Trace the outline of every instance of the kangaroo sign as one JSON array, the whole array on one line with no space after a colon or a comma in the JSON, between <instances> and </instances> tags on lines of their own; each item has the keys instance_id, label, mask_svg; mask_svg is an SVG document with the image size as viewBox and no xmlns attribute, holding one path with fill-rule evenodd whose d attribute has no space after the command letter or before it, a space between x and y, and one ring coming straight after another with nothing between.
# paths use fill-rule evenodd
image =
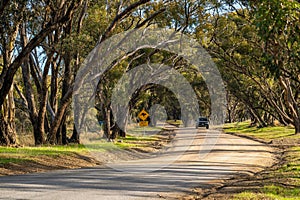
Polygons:
<instances>
[{"instance_id":1,"label":"kangaroo sign","mask_svg":"<svg viewBox=\"0 0 300 200\"><path fill-rule=\"evenodd\" d=\"M143 109L138 115L139 118L143 121L145 121L149 116L149 114Z\"/></svg>"}]
</instances>

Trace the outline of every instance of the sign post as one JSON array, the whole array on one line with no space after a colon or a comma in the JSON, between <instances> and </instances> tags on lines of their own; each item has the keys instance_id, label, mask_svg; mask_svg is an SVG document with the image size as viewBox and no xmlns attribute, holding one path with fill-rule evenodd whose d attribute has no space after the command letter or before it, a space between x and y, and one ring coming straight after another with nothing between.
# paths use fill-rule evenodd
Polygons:
<instances>
[{"instance_id":1,"label":"sign post","mask_svg":"<svg viewBox=\"0 0 300 200\"><path fill-rule=\"evenodd\" d=\"M146 121L149 116L149 114L143 109L138 115L138 116L142 121L139 122L139 126L142 127L148 126L148 121ZM144 131L143 135L145 135L145 129L144 127Z\"/></svg>"}]
</instances>

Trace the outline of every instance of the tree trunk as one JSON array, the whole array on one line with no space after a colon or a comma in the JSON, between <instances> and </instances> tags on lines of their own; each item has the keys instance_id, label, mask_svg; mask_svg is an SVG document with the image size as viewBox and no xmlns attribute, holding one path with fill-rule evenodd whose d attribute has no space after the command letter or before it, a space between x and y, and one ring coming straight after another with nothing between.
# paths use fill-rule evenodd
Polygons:
<instances>
[{"instance_id":1,"label":"tree trunk","mask_svg":"<svg viewBox=\"0 0 300 200\"><path fill-rule=\"evenodd\" d=\"M78 130L77 132L77 128L80 128L75 126L78 125L79 127L79 120L78 107L76 106L74 106L73 111L74 109L74 117L73 132L71 137L69 141L70 142L74 143L78 143L79 145L80 141L80 136ZM73 98L74 104L75 105L78 105L78 100L76 94Z\"/></svg>"},{"instance_id":2,"label":"tree trunk","mask_svg":"<svg viewBox=\"0 0 300 200\"><path fill-rule=\"evenodd\" d=\"M70 139L66 138L67 142L71 142L80 144L80 136L76 128L75 124L79 125L79 117L77 116L75 116L77 112L77 108L75 106L74 109L74 118L73 131L72 135ZM83 8L81 11L80 16L78 22L77 31L78 36L81 32L82 27L84 18L87 10L88 5L88 1L85 1ZM74 81L76 79L76 75L80 65L80 57L79 52L77 52L75 58L75 64L73 72L73 77ZM77 102L76 97L72 100L74 100L74 105L77 105Z\"/></svg>"},{"instance_id":3,"label":"tree trunk","mask_svg":"<svg viewBox=\"0 0 300 200\"><path fill-rule=\"evenodd\" d=\"M4 103L2 108L3 108L0 114L0 144L5 145L12 145L17 143L16 139L15 124L14 117L15 119L15 108L13 92L13 87L12 87Z\"/></svg>"},{"instance_id":4,"label":"tree trunk","mask_svg":"<svg viewBox=\"0 0 300 200\"><path fill-rule=\"evenodd\" d=\"M67 144L68 143L67 140L67 128L65 122L65 117L63 117L61 121L61 123L58 130L56 134L56 144L63 145Z\"/></svg>"},{"instance_id":5,"label":"tree trunk","mask_svg":"<svg viewBox=\"0 0 300 200\"><path fill-rule=\"evenodd\" d=\"M300 124L299 124L295 126L295 134L300 134Z\"/></svg>"},{"instance_id":6,"label":"tree trunk","mask_svg":"<svg viewBox=\"0 0 300 200\"><path fill-rule=\"evenodd\" d=\"M45 115L44 125L44 129L47 136L48 135L50 130L48 117L49 116Z\"/></svg>"},{"instance_id":7,"label":"tree trunk","mask_svg":"<svg viewBox=\"0 0 300 200\"><path fill-rule=\"evenodd\" d=\"M295 134L300 134L300 120L295 120L294 123L295 130Z\"/></svg>"},{"instance_id":8,"label":"tree trunk","mask_svg":"<svg viewBox=\"0 0 300 200\"><path fill-rule=\"evenodd\" d=\"M66 94L70 87L73 87L71 86L72 78L72 73L71 66L72 54L70 51L66 51L63 57L64 59L64 77L62 87L62 94ZM61 120L60 129L61 143L63 144L67 144L67 129L66 120L68 113L68 105L65 109L64 115L63 116ZM65 31L67 35L71 35L72 29L72 19L67 25L65 29Z\"/></svg>"},{"instance_id":9,"label":"tree trunk","mask_svg":"<svg viewBox=\"0 0 300 200\"><path fill-rule=\"evenodd\" d=\"M294 96L293 97L293 93L291 85L289 78L287 78L280 76L279 78L282 88L283 86L285 97L285 102L286 106L289 110L291 114L292 124L294 125L295 129L295 134L296 134L300 133L300 109L296 100Z\"/></svg>"},{"instance_id":10,"label":"tree trunk","mask_svg":"<svg viewBox=\"0 0 300 200\"><path fill-rule=\"evenodd\" d=\"M105 118L104 127L104 133L105 137L109 140L110 138L111 130L110 115L110 109L106 107L105 109L104 107L104 114Z\"/></svg>"},{"instance_id":11,"label":"tree trunk","mask_svg":"<svg viewBox=\"0 0 300 200\"><path fill-rule=\"evenodd\" d=\"M119 127L115 124L112 128L112 132L109 139L112 140L116 139L119 133L119 129L120 131Z\"/></svg>"},{"instance_id":12,"label":"tree trunk","mask_svg":"<svg viewBox=\"0 0 300 200\"><path fill-rule=\"evenodd\" d=\"M57 113L56 114L54 119L51 125L50 131L47 139L50 144L55 144L56 142L56 135L61 125L62 120L64 115L65 115L66 110L68 107L71 101L71 97L73 93L73 88L70 88L69 90L64 96L61 101L61 103Z\"/></svg>"},{"instance_id":13,"label":"tree trunk","mask_svg":"<svg viewBox=\"0 0 300 200\"><path fill-rule=\"evenodd\" d=\"M79 135L75 126L75 123L73 126L73 132L71 137L69 141L69 142L76 143L80 144L80 139Z\"/></svg>"},{"instance_id":14,"label":"tree trunk","mask_svg":"<svg viewBox=\"0 0 300 200\"><path fill-rule=\"evenodd\" d=\"M41 85L41 92L39 100L40 103L39 108L37 123L38 124L39 134L38 142L42 144L45 143L45 135L44 137L45 131L45 121L47 109L48 95L48 73L52 62L53 63L54 63L56 59L53 60L53 58L54 52L50 52L47 56L48 58L46 64L45 64L42 78Z\"/></svg>"},{"instance_id":15,"label":"tree trunk","mask_svg":"<svg viewBox=\"0 0 300 200\"><path fill-rule=\"evenodd\" d=\"M67 129L66 118L66 114L63 118L61 128L61 143L64 145L68 144L67 137Z\"/></svg>"},{"instance_id":16,"label":"tree trunk","mask_svg":"<svg viewBox=\"0 0 300 200\"><path fill-rule=\"evenodd\" d=\"M55 117L55 118L52 124L51 123L51 128L49 134L48 140L50 144L55 144L57 143L56 136L56 135L59 130L61 122L63 116L63 112L65 112L65 110L68 105L62 105L64 106L60 107L59 111Z\"/></svg>"},{"instance_id":17,"label":"tree trunk","mask_svg":"<svg viewBox=\"0 0 300 200\"><path fill-rule=\"evenodd\" d=\"M11 125L3 114L4 113L0 112L0 145L12 145L16 144L16 134L14 130L11 126Z\"/></svg>"},{"instance_id":18,"label":"tree trunk","mask_svg":"<svg viewBox=\"0 0 300 200\"><path fill-rule=\"evenodd\" d=\"M61 125L58 129L58 130L55 137L55 144L61 145L62 143L62 138L61 131L62 133L62 128Z\"/></svg>"},{"instance_id":19,"label":"tree trunk","mask_svg":"<svg viewBox=\"0 0 300 200\"><path fill-rule=\"evenodd\" d=\"M57 104L58 82L58 78L59 68L54 61L53 64L51 68L51 76L50 95L49 99L50 105L55 113L57 112Z\"/></svg>"}]
</instances>

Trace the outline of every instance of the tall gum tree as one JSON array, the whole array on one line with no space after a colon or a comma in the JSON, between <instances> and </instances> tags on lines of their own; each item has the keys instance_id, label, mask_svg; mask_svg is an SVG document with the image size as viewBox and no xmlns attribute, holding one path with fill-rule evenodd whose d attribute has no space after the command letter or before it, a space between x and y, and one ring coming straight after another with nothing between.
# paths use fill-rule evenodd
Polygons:
<instances>
[{"instance_id":1,"label":"tall gum tree","mask_svg":"<svg viewBox=\"0 0 300 200\"><path fill-rule=\"evenodd\" d=\"M0 115L0 143L4 145L16 144L16 137L13 122L10 117L15 118L11 113L13 112L7 112L6 109L12 111L14 107L12 103L5 103L13 99L10 93L13 83L14 77L17 71L33 50L43 42L47 35L62 26L72 18L74 11L82 4L82 0L65 1L63 0L55 1L57 0L43 1L33 1L21 0L23 1L10 0L3 3L2 2L0 12L1 18L0 30L1 38L1 55L3 59L3 64L0 76L0 106L1 110ZM26 23L30 25L34 25L31 20L34 15L24 15L25 11L35 12L34 8L36 4L43 4L42 20L42 24L39 24L36 31L31 33L32 37L25 46L19 46L20 42L18 40L20 34L19 32L19 28L22 23ZM55 18L50 18L49 14L52 8L52 12L57 11ZM63 8L64 12L59 12Z\"/></svg>"},{"instance_id":2,"label":"tall gum tree","mask_svg":"<svg viewBox=\"0 0 300 200\"><path fill-rule=\"evenodd\" d=\"M212 15L211 27L204 37L205 41L209 41L208 50L214 57L218 63L224 79L230 92L249 109L251 114L261 126L267 125L275 119L279 120L284 125L292 124L295 128L295 133L299 133L299 33L299 2L287 0L285 1L255 1L246 3L245 1L235 1L240 3L244 6L234 8L235 4L231 4L231 1L224 1L225 5L221 8L233 8L223 12L219 11Z\"/></svg>"},{"instance_id":3,"label":"tall gum tree","mask_svg":"<svg viewBox=\"0 0 300 200\"><path fill-rule=\"evenodd\" d=\"M283 94L283 100L282 102L285 106L287 115L282 112L282 116L287 122L292 124L295 128L295 133L300 134L300 116L299 91L300 81L299 81L300 47L299 40L300 42L300 4L298 1L290 0L278 1L272 0L270 1L258 1L259 5L255 3L254 7L256 15L255 16L255 23L258 29L258 35L262 38L264 47L264 60L268 70L272 73L275 81L279 82L281 90ZM281 113L281 110L277 111Z\"/></svg>"}]
</instances>

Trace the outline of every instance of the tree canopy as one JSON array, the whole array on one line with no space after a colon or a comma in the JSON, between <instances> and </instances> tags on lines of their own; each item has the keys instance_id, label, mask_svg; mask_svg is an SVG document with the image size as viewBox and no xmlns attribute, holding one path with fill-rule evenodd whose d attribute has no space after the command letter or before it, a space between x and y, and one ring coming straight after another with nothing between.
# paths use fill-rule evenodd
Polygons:
<instances>
[{"instance_id":1,"label":"tree canopy","mask_svg":"<svg viewBox=\"0 0 300 200\"><path fill-rule=\"evenodd\" d=\"M70 142L81 142L74 125L76 118L72 111L73 84L81 64L94 47L114 35L132 29L164 27L186 34L200 43L215 61L221 74L227 90L227 121L236 121L250 118L253 125L264 126L272 125L275 120L284 125L291 125L295 127L295 133L300 133L300 43L300 2L293 0L270 1L216 0L207 1L177 0L173 1L163 0L152 1L148 0L72 0L68 1L64 0L3 0L0 5L0 139L1 145L12 145L17 143L17 134L22 124L26 123L29 131L33 134L36 145L47 143L56 144L66 144ZM110 98L114 87L125 72L143 63L160 63L171 66L187 79L197 95L201 115L209 116L211 111L210 95L204 79L196 69L182 57L163 50L145 48L132 53L113 63L110 69L104 73L98 86L96 107L98 111L97 118L104 123L104 132L107 137L114 138L118 135L126 136L126 132L116 125L112 113ZM154 84L149 84L140 88L131 99L128 113L134 116L143 108L150 109L151 105L160 104L166 107L168 119L179 119L181 114L176 96L167 88Z\"/></svg>"}]
</instances>

